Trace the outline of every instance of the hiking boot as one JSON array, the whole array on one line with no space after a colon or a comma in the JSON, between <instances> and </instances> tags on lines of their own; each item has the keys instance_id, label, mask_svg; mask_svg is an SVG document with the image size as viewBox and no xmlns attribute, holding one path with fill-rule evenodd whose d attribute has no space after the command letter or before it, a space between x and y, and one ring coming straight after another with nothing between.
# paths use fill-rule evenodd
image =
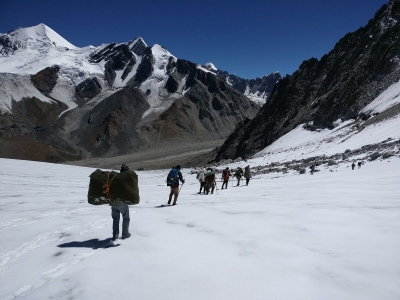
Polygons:
<instances>
[{"instance_id":1,"label":"hiking boot","mask_svg":"<svg viewBox=\"0 0 400 300\"><path fill-rule=\"evenodd\" d=\"M169 206L171 204L171 200L169 200L168 203Z\"/></svg>"},{"instance_id":2,"label":"hiking boot","mask_svg":"<svg viewBox=\"0 0 400 300\"><path fill-rule=\"evenodd\" d=\"M114 241L118 240L119 236L117 235L116 235L112 237L112 241Z\"/></svg>"},{"instance_id":3,"label":"hiking boot","mask_svg":"<svg viewBox=\"0 0 400 300\"><path fill-rule=\"evenodd\" d=\"M123 239L123 240L128 238L132 236L131 235L129 232L127 235L122 235L121 239Z\"/></svg>"},{"instance_id":4,"label":"hiking boot","mask_svg":"<svg viewBox=\"0 0 400 300\"><path fill-rule=\"evenodd\" d=\"M177 205L178 204L174 202L173 205Z\"/></svg>"}]
</instances>

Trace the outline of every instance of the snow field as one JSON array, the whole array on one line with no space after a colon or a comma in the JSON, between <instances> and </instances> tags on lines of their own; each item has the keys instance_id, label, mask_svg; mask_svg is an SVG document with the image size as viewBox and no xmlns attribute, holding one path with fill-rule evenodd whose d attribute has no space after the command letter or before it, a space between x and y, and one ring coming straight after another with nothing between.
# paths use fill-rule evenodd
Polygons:
<instances>
[{"instance_id":1,"label":"snow field","mask_svg":"<svg viewBox=\"0 0 400 300\"><path fill-rule=\"evenodd\" d=\"M112 219L109 206L91 206L86 202L88 176L94 169L36 162L0 159L1 206L0 239L0 278L3 287L0 292L0 299L41 299L51 297L62 299L74 298L81 299L245 299L398 299L400 292L399 278L400 216L399 158L395 157L389 160L371 162L353 171L348 166L342 165L322 170L313 175L269 174L251 180L249 186L232 187L231 181L227 190L218 190L212 195L197 195L199 186L195 176L183 169L185 181L176 207L155 208L167 201L169 190L164 181L168 170L138 172L141 204L130 207L132 238L120 242L121 246L105 249L99 248L111 234Z\"/></svg>"}]
</instances>

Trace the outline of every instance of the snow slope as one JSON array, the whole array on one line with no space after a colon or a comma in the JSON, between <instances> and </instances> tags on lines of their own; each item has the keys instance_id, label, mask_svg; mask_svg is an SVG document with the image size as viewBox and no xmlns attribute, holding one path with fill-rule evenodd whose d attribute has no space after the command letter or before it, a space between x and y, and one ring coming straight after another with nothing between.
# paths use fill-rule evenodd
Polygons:
<instances>
[{"instance_id":1,"label":"snow slope","mask_svg":"<svg viewBox=\"0 0 400 300\"><path fill-rule=\"evenodd\" d=\"M0 90L0 99L3 101L0 101L0 111L4 111L11 112L12 105L12 101L21 100L26 97L35 97L39 99L43 102L50 103L54 101L40 93L33 85L30 76L20 76L13 74L0 74L0 84L2 87Z\"/></svg>"},{"instance_id":2,"label":"snow slope","mask_svg":"<svg viewBox=\"0 0 400 300\"><path fill-rule=\"evenodd\" d=\"M156 208L166 202L168 191L164 181L168 170L138 172L141 198L141 204L130 208L132 238L120 242L118 247L103 249L111 234L112 221L109 206L90 206L86 201L88 178L93 169L35 162L1 159L0 256L1 299L225 299L399 299L400 238L398 233L400 229L400 158L396 157L388 161L374 161L354 171L344 166L336 168L334 172L322 171L313 176L288 174L280 177L266 175L252 179L249 186L230 187L210 195L197 195L198 183L188 170L182 170L186 180L176 207Z\"/></svg>"},{"instance_id":3,"label":"snow slope","mask_svg":"<svg viewBox=\"0 0 400 300\"><path fill-rule=\"evenodd\" d=\"M380 113L389 108L399 103L400 103L400 82L397 82L391 86L380 95L372 102L364 108L361 112L371 114L375 114Z\"/></svg>"}]
</instances>

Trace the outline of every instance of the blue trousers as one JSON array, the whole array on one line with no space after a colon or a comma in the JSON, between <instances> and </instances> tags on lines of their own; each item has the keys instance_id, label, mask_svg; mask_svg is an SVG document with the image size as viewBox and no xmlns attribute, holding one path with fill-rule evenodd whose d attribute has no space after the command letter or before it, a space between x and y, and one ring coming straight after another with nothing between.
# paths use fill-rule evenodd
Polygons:
<instances>
[{"instance_id":1,"label":"blue trousers","mask_svg":"<svg viewBox=\"0 0 400 300\"><path fill-rule=\"evenodd\" d=\"M129 232L129 225L130 221L129 212L129 207L126 203L121 205L112 205L111 208L111 213L113 220L113 237L118 236L119 234L119 225L120 215L121 213L123 219L122 226L122 236L126 236Z\"/></svg>"}]
</instances>

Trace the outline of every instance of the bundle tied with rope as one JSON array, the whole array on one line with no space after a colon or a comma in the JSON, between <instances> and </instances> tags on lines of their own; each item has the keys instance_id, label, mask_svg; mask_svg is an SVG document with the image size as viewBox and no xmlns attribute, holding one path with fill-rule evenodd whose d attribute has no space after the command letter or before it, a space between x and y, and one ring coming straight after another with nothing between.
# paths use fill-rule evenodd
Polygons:
<instances>
[{"instance_id":1,"label":"bundle tied with rope","mask_svg":"<svg viewBox=\"0 0 400 300\"><path fill-rule=\"evenodd\" d=\"M90 178L88 194L88 203L93 205L114 204L125 204L132 205L139 204L140 201L138 183L138 175L133 171L127 171L119 173L114 171L103 171L98 169L89 176Z\"/></svg>"}]
</instances>

